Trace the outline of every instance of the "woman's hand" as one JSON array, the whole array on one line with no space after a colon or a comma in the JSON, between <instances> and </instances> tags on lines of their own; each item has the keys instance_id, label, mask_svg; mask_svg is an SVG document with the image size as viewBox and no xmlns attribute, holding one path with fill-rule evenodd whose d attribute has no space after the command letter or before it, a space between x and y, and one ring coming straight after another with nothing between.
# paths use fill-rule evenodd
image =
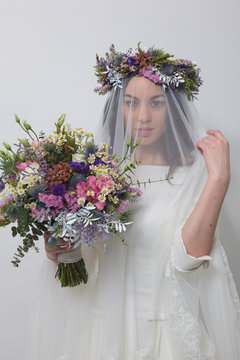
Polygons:
<instances>
[{"instance_id":1,"label":"woman's hand","mask_svg":"<svg viewBox=\"0 0 240 360\"><path fill-rule=\"evenodd\" d=\"M51 248L49 248L48 244L48 240L51 235L49 232L45 232L43 236L44 236L45 245L45 249L47 257L51 260L57 265L58 263L58 254L61 253L65 253L72 250L74 245L69 246L67 245L66 247L66 243L63 239L59 239L59 243L55 246Z\"/></svg>"},{"instance_id":2,"label":"woman's hand","mask_svg":"<svg viewBox=\"0 0 240 360\"><path fill-rule=\"evenodd\" d=\"M229 148L229 144L227 140L219 130L207 130L207 136L197 143L197 149L201 152L204 157L206 164L208 173L210 178L216 181L221 181L227 188L230 180L230 163Z\"/></svg>"}]
</instances>

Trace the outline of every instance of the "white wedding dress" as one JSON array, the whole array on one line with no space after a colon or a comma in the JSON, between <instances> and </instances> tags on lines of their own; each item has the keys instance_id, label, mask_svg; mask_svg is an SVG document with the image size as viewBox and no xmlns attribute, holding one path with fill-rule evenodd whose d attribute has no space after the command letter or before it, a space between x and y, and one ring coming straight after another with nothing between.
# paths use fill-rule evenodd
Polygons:
<instances>
[{"instance_id":1,"label":"white wedding dress","mask_svg":"<svg viewBox=\"0 0 240 360\"><path fill-rule=\"evenodd\" d=\"M103 245L89 248L84 246L82 251L89 274L89 283L73 288L60 288L60 284L54 278L56 267L46 258L41 272L42 284L36 292L36 301L39 307L31 329L31 352L28 360L227 360L236 360L240 358L239 327L239 300L225 254L217 238L211 255L196 259L187 254L181 236L181 229L192 208L186 213L182 200L178 198L178 193L185 175L184 167L176 170L171 181L156 182L147 185L142 197L130 205L134 213L134 223L129 226L125 235L128 245L123 245L117 237L110 240L103 252ZM160 178L165 179L168 173L168 166L139 166L136 171L136 178L140 181ZM193 207L199 195L199 191L191 202Z\"/></svg>"}]
</instances>

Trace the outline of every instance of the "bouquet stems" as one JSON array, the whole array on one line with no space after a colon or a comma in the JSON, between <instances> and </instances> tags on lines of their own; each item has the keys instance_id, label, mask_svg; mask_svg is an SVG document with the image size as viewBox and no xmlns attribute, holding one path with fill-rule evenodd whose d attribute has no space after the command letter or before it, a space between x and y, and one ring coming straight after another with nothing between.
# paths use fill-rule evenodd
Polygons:
<instances>
[{"instance_id":1,"label":"bouquet stems","mask_svg":"<svg viewBox=\"0 0 240 360\"><path fill-rule=\"evenodd\" d=\"M58 263L58 269L56 275L60 282L62 287L73 287L79 285L83 283L87 283L88 279L88 275L83 258L82 258L76 262L72 263Z\"/></svg>"},{"instance_id":2,"label":"bouquet stems","mask_svg":"<svg viewBox=\"0 0 240 360\"><path fill-rule=\"evenodd\" d=\"M73 287L79 285L83 283L87 283L88 279L88 274L86 269L84 260L82 256L81 250L81 246L79 246L71 251L69 251L58 254L58 268L56 274L56 278L58 278L60 282L62 287Z\"/></svg>"}]
</instances>

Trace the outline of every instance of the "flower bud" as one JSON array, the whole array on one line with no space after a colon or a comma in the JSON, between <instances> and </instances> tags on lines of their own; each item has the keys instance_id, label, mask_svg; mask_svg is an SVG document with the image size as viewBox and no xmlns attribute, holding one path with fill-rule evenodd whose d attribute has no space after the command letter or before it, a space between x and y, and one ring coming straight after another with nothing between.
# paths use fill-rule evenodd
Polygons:
<instances>
[{"instance_id":1,"label":"flower bud","mask_svg":"<svg viewBox=\"0 0 240 360\"><path fill-rule=\"evenodd\" d=\"M31 130L31 125L29 124L25 121L23 121L23 124L24 126L27 131L30 130Z\"/></svg>"},{"instance_id":2,"label":"flower bud","mask_svg":"<svg viewBox=\"0 0 240 360\"><path fill-rule=\"evenodd\" d=\"M62 114L60 118L58 119L57 126L58 127L60 128L63 124L65 120L66 114Z\"/></svg>"},{"instance_id":3,"label":"flower bud","mask_svg":"<svg viewBox=\"0 0 240 360\"><path fill-rule=\"evenodd\" d=\"M8 143L4 142L3 143L3 144L6 150L11 151L11 147Z\"/></svg>"},{"instance_id":4,"label":"flower bud","mask_svg":"<svg viewBox=\"0 0 240 360\"><path fill-rule=\"evenodd\" d=\"M22 153L20 153L19 156L19 160L23 162L25 159L25 155Z\"/></svg>"},{"instance_id":5,"label":"flower bud","mask_svg":"<svg viewBox=\"0 0 240 360\"><path fill-rule=\"evenodd\" d=\"M15 113L15 120L19 125L20 123L20 119Z\"/></svg>"},{"instance_id":6,"label":"flower bud","mask_svg":"<svg viewBox=\"0 0 240 360\"><path fill-rule=\"evenodd\" d=\"M5 151L5 150L0 149L0 156L3 158L5 158L7 154Z\"/></svg>"},{"instance_id":7,"label":"flower bud","mask_svg":"<svg viewBox=\"0 0 240 360\"><path fill-rule=\"evenodd\" d=\"M18 138L18 141L26 147L29 147L29 143L28 139L22 139Z\"/></svg>"},{"instance_id":8,"label":"flower bud","mask_svg":"<svg viewBox=\"0 0 240 360\"><path fill-rule=\"evenodd\" d=\"M134 163L133 165L134 160L132 159L125 167L125 171L130 170L132 167L135 168Z\"/></svg>"},{"instance_id":9,"label":"flower bud","mask_svg":"<svg viewBox=\"0 0 240 360\"><path fill-rule=\"evenodd\" d=\"M130 147L131 143L131 139L129 137L126 143L126 146L129 147Z\"/></svg>"}]
</instances>

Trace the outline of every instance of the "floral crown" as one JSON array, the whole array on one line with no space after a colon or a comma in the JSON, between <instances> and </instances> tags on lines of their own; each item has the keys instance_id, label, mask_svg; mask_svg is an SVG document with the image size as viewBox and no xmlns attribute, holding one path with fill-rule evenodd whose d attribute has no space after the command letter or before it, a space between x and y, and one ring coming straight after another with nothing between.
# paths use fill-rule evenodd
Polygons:
<instances>
[{"instance_id":1,"label":"floral crown","mask_svg":"<svg viewBox=\"0 0 240 360\"><path fill-rule=\"evenodd\" d=\"M196 64L190 60L179 59L171 60L170 58L174 56L164 52L162 49L154 49L153 47L145 51L140 48L140 42L135 51L131 48L124 52L116 52L114 45L111 45L107 53L105 58L100 58L97 53L96 57L97 63L95 73L101 86L94 89L100 94L105 94L113 88L116 87L122 87L122 80L132 75L144 76L157 84L161 84L165 91L169 86L176 91L182 89L186 94L189 100L193 100L198 93L202 80L199 75L200 71Z\"/></svg>"}]
</instances>

